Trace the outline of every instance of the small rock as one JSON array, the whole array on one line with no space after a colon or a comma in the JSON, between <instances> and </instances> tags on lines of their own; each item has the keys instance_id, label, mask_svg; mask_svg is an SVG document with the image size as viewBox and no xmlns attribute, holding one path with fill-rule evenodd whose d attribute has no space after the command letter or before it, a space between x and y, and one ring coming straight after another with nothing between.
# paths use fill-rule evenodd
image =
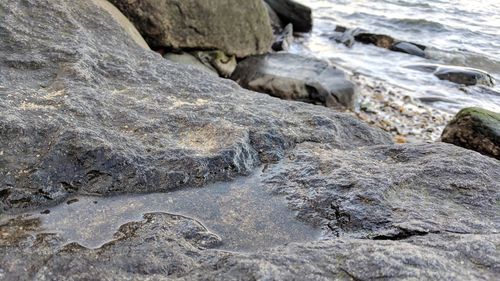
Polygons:
<instances>
[{"instance_id":1,"label":"small rock","mask_svg":"<svg viewBox=\"0 0 500 281\"><path fill-rule=\"evenodd\" d=\"M289 50L289 48L293 41L293 24L289 24L283 29L282 33L277 36L275 41L272 46L273 51L285 51Z\"/></svg>"},{"instance_id":2,"label":"small rock","mask_svg":"<svg viewBox=\"0 0 500 281\"><path fill-rule=\"evenodd\" d=\"M230 56L226 55L223 51L197 51L192 53L198 60L206 66L210 68L211 67L215 69L221 77L225 77L226 78L230 76L235 71L237 64L235 55Z\"/></svg>"}]
</instances>

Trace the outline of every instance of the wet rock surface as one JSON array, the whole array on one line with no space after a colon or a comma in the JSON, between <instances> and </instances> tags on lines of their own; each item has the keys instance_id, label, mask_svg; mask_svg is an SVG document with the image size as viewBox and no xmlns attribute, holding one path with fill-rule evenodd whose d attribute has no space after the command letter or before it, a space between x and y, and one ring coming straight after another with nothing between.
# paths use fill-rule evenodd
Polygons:
<instances>
[{"instance_id":1,"label":"wet rock surface","mask_svg":"<svg viewBox=\"0 0 500 281\"><path fill-rule=\"evenodd\" d=\"M290 100L296 100L305 102L322 104L329 107L339 107L354 108L357 102L357 94L354 84L347 79L345 73L326 62L321 60L288 53L278 53L259 56L250 57L240 62L237 67L231 78L243 87L257 92L266 93L279 98Z\"/></svg>"},{"instance_id":2,"label":"wet rock surface","mask_svg":"<svg viewBox=\"0 0 500 281\"><path fill-rule=\"evenodd\" d=\"M451 143L463 147L477 151L481 153L495 158L500 159L500 114L479 108L465 108L459 112L444 130L441 138L443 142Z\"/></svg>"},{"instance_id":3,"label":"wet rock surface","mask_svg":"<svg viewBox=\"0 0 500 281\"><path fill-rule=\"evenodd\" d=\"M243 57L267 52L272 43L273 36L266 8L261 0L240 0L236 2L232 0L217 1L175 0L152 0L132 1L110 0L119 9L135 24L151 47L167 47L177 49L194 49L209 50L213 49L220 50L227 54Z\"/></svg>"},{"instance_id":4,"label":"wet rock surface","mask_svg":"<svg viewBox=\"0 0 500 281\"><path fill-rule=\"evenodd\" d=\"M500 164L496 159L449 144L393 145L390 136L351 117L320 106L282 100L242 89L232 81L222 80L197 68L172 63L136 44L113 18L90 1L46 0L0 1L0 172L0 279L7 280L330 280L408 279L491 280L500 274L499 234ZM82 204L98 204L110 199L110 195L170 191L187 192L180 206L192 205L207 214L228 211L227 221L147 210L137 211L133 198L126 204L104 204L103 208L132 210L132 216L103 244L89 245L49 226L42 216L55 217L56 222L64 222L64 208L83 213ZM232 226L235 219L252 218L257 210L271 213L255 217L245 234L273 232L278 235L275 216L293 217L294 223L285 221L283 228L304 223L323 232L319 239L309 236L303 241L291 240L257 249L238 249L217 225ZM210 183L224 181L237 184L236 176L248 181L259 166L259 179L244 189L236 188L222 197ZM287 207L262 199L257 191L284 201ZM207 197L196 197L196 189L187 188L203 188ZM255 236L255 245L268 239ZM239 199L245 212L237 210ZM103 196L94 200L85 195ZM31 208L36 216L26 213Z\"/></svg>"}]
</instances>

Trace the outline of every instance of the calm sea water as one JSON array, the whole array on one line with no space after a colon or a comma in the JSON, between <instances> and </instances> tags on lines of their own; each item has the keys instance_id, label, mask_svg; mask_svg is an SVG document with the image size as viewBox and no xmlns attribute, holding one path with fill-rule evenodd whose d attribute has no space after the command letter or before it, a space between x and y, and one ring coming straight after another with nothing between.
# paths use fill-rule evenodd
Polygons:
<instances>
[{"instance_id":1,"label":"calm sea water","mask_svg":"<svg viewBox=\"0 0 500 281\"><path fill-rule=\"evenodd\" d=\"M315 23L313 33L307 37L303 43L294 45L292 51L310 54L327 59L338 65L351 71L378 78L408 90L417 98L433 98L432 106L452 112L468 106L480 106L500 113L500 0L483 0L479 1L461 0L359 0L355 1L337 0L300 0L298 1L313 8ZM330 38L337 24L349 27L358 27L376 33L389 35L397 39L419 43L427 46L426 58L422 58L400 53L393 52L373 46L357 44L350 48L335 42ZM484 70L493 75L497 83L493 90L479 87L469 87L465 90L455 84L445 81L441 81L429 73L408 69L409 64L436 63L472 67Z\"/></svg>"}]
</instances>

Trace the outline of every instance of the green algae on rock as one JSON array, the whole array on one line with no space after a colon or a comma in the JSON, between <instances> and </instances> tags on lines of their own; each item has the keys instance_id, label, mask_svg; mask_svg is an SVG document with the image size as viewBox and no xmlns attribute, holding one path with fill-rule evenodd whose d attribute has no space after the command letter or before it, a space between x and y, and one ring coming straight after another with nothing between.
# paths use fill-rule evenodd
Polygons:
<instances>
[{"instance_id":1,"label":"green algae on rock","mask_svg":"<svg viewBox=\"0 0 500 281\"><path fill-rule=\"evenodd\" d=\"M441 138L443 142L447 142L470 149L477 151L481 153L495 158L500 159L500 113L493 112L482 108L473 107L462 109L448 125L444 130Z\"/></svg>"}]
</instances>

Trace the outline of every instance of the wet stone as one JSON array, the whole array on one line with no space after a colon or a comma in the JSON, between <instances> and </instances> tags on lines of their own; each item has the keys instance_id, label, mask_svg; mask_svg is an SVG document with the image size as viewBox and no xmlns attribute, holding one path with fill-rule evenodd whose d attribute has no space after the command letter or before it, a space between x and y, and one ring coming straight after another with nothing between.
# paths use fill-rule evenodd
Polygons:
<instances>
[{"instance_id":1,"label":"wet stone","mask_svg":"<svg viewBox=\"0 0 500 281\"><path fill-rule=\"evenodd\" d=\"M295 219L294 212L289 209L284 198L272 195L261 182L261 171L251 176L237 179L231 182L214 184L201 188L194 188L165 193L158 193L143 195L131 195L99 198L88 196L82 196L69 200L70 204L62 204L44 212L43 216L33 214L28 218L40 221L39 230L34 233L57 233L68 242L74 242L86 248L96 249L115 239L115 234L122 225L132 222L141 222L146 213L165 213L174 214L195 220L221 238L220 249L236 251L254 251L288 243L315 240L320 237L320 231L309 225Z\"/></svg>"}]
</instances>

